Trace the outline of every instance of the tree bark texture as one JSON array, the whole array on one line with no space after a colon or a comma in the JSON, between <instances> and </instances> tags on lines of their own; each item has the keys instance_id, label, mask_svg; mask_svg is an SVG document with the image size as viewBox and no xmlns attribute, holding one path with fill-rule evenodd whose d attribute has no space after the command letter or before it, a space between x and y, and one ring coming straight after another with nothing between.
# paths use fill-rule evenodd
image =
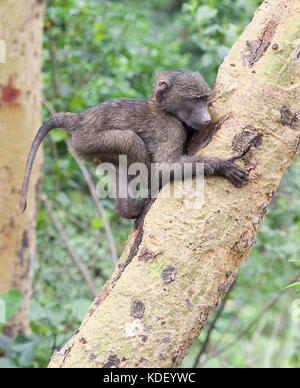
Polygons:
<instances>
[{"instance_id":1,"label":"tree bark texture","mask_svg":"<svg viewBox=\"0 0 300 388\"><path fill-rule=\"evenodd\" d=\"M18 207L21 184L25 168L27 155L34 136L40 125L41 83L41 55L44 6L41 1L31 0L0 0L0 38L6 49L5 63L0 63L0 210L0 294L12 288L18 288L25 296L24 302L18 312L4 329L6 335L13 336L20 332L29 332L27 317L32 287L33 261L36 247L35 232L37 208L37 190L42 174L42 151L38 156L31 179L28 208L24 216L19 215Z\"/></svg>"},{"instance_id":2,"label":"tree bark texture","mask_svg":"<svg viewBox=\"0 0 300 388\"><path fill-rule=\"evenodd\" d=\"M270 0L264 2L257 11L252 21L230 51L220 68L211 102L211 112L215 121L220 123L220 129L206 148L199 153L227 157L239 153L243 154L242 160L237 162L249 171L251 180L244 188L235 188L226 180L216 177L205 180L205 205L199 210L186 210L185 199L163 199L161 195L153 204L145 219L143 235L137 248L132 245L137 231L133 232L114 272L94 302L78 331L60 352L54 354L49 367L178 367L190 346L204 327L211 312L215 310L223 294L229 289L243 260L247 257L256 237L258 230L285 170L300 150L300 0Z\"/></svg>"}]
</instances>

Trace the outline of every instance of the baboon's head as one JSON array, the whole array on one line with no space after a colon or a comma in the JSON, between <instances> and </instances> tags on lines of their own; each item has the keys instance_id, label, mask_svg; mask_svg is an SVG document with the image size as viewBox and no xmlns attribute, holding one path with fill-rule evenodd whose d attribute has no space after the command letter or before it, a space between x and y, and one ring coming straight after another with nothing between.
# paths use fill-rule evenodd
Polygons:
<instances>
[{"instance_id":1,"label":"baboon's head","mask_svg":"<svg viewBox=\"0 0 300 388\"><path fill-rule=\"evenodd\" d=\"M158 107L169 112L183 122L194 129L201 129L207 126L211 122L211 117L208 111L208 97L211 91L209 87L198 72L187 70L172 70L168 71L156 71L157 78L154 85L152 98L154 98Z\"/></svg>"}]
</instances>

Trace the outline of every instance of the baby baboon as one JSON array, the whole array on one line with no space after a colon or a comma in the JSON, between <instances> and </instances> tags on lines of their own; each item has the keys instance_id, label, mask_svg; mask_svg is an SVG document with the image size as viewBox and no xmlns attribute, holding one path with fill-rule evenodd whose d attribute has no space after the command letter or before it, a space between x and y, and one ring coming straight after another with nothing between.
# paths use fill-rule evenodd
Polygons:
<instances>
[{"instance_id":1,"label":"baby baboon","mask_svg":"<svg viewBox=\"0 0 300 388\"><path fill-rule=\"evenodd\" d=\"M157 73L151 99L137 99L119 98L102 103L79 114L71 113L63 113L55 114L43 123L34 140L29 154L21 194L20 210L24 211L26 207L26 200L29 178L36 153L41 142L48 132L54 128L64 128L70 132L70 148L72 152L81 158L95 164L106 162L113 163L118 169L119 155L127 155L128 165L137 162L143 163L150 172L150 163L180 163L183 167L184 163L193 163L193 173L196 174L196 163L204 163L204 176L217 175L225 177L233 184L238 187L248 182L248 173L232 161L237 157L222 159L214 157L192 156L184 154L184 147L187 137L188 127L201 131L210 123L211 119L207 105L207 100L211 90L198 72L187 70L171 70ZM117 198L116 203L116 210L123 218L137 218L141 213L147 202L147 198L139 201L129 196L128 198Z\"/></svg>"}]
</instances>

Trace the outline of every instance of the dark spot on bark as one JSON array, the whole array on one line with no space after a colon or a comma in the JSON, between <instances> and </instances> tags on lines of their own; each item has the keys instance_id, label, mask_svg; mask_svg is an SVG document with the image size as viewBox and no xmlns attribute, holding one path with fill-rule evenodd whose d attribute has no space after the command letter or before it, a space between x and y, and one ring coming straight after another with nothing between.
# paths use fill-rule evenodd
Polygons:
<instances>
[{"instance_id":1,"label":"dark spot on bark","mask_svg":"<svg viewBox=\"0 0 300 388\"><path fill-rule=\"evenodd\" d=\"M101 289L100 293L97 297L95 303L96 307L98 307L106 298L109 295L110 291L110 285L109 280L108 280L104 287Z\"/></svg>"},{"instance_id":2,"label":"dark spot on bark","mask_svg":"<svg viewBox=\"0 0 300 388\"><path fill-rule=\"evenodd\" d=\"M26 249L27 248L29 247L28 237L28 233L27 230L24 230L22 240L22 248Z\"/></svg>"},{"instance_id":3,"label":"dark spot on bark","mask_svg":"<svg viewBox=\"0 0 300 388\"><path fill-rule=\"evenodd\" d=\"M281 109L280 114L281 112L281 123L282 125L286 125L291 126L293 123L294 118L294 114L291 112L287 106L283 106Z\"/></svg>"},{"instance_id":4,"label":"dark spot on bark","mask_svg":"<svg viewBox=\"0 0 300 388\"><path fill-rule=\"evenodd\" d=\"M27 263L26 267L23 272L21 276L21 280L22 279L28 278L28 275L32 266L33 259L31 255L29 254L27 258L27 262L25 263ZM23 255L22 259L22 261L24 257Z\"/></svg>"},{"instance_id":5,"label":"dark spot on bark","mask_svg":"<svg viewBox=\"0 0 300 388\"><path fill-rule=\"evenodd\" d=\"M300 139L298 140L296 140L293 147L295 153L298 153L300 150Z\"/></svg>"},{"instance_id":6,"label":"dark spot on bark","mask_svg":"<svg viewBox=\"0 0 300 388\"><path fill-rule=\"evenodd\" d=\"M89 357L91 357L89 358L93 360L97 358L97 356L93 353L91 353Z\"/></svg>"},{"instance_id":7,"label":"dark spot on bark","mask_svg":"<svg viewBox=\"0 0 300 388\"><path fill-rule=\"evenodd\" d=\"M233 271L230 270L226 272L226 278L229 278L233 272Z\"/></svg>"},{"instance_id":8,"label":"dark spot on bark","mask_svg":"<svg viewBox=\"0 0 300 388\"><path fill-rule=\"evenodd\" d=\"M107 363L104 364L102 368L105 368L118 367L119 363L120 365L120 359L116 356L118 355L110 355L108 359Z\"/></svg>"},{"instance_id":9,"label":"dark spot on bark","mask_svg":"<svg viewBox=\"0 0 300 388\"><path fill-rule=\"evenodd\" d=\"M14 220L11 216L9 226L13 229L15 225L14 222Z\"/></svg>"},{"instance_id":10,"label":"dark spot on bark","mask_svg":"<svg viewBox=\"0 0 300 388\"><path fill-rule=\"evenodd\" d=\"M148 338L148 336L144 335L143 335L139 335L139 336L141 339L144 344L147 340Z\"/></svg>"},{"instance_id":11,"label":"dark spot on bark","mask_svg":"<svg viewBox=\"0 0 300 388\"><path fill-rule=\"evenodd\" d=\"M2 87L1 96L1 100L6 103L11 103L15 101L20 95L21 94L20 90L13 87L13 84L11 76L7 85Z\"/></svg>"},{"instance_id":12,"label":"dark spot on bark","mask_svg":"<svg viewBox=\"0 0 300 388\"><path fill-rule=\"evenodd\" d=\"M74 345L74 344L73 342L72 346L67 348L64 353L63 364L65 362L66 358L71 351Z\"/></svg>"},{"instance_id":13,"label":"dark spot on bark","mask_svg":"<svg viewBox=\"0 0 300 388\"><path fill-rule=\"evenodd\" d=\"M28 235L28 234L27 230L24 230L22 238L21 248L19 256L20 256L20 262L21 266L23 265L25 257L25 253L29 246Z\"/></svg>"},{"instance_id":14,"label":"dark spot on bark","mask_svg":"<svg viewBox=\"0 0 300 388\"><path fill-rule=\"evenodd\" d=\"M140 301L135 299L131 307L131 315L136 318L142 318L144 314L145 308L144 304Z\"/></svg>"},{"instance_id":15,"label":"dark spot on bark","mask_svg":"<svg viewBox=\"0 0 300 388\"><path fill-rule=\"evenodd\" d=\"M189 309L192 310L193 310L194 306L190 301L191 300L187 299L186 302L188 306Z\"/></svg>"},{"instance_id":16,"label":"dark spot on bark","mask_svg":"<svg viewBox=\"0 0 300 388\"><path fill-rule=\"evenodd\" d=\"M241 154L242 159L246 162L248 161L249 157L250 157L252 156L252 152L251 148L253 147L257 148L262 144L263 140L263 136L254 126L250 125L243 129L243 131L239 134L235 135L232 141L232 149L237 153Z\"/></svg>"},{"instance_id":17,"label":"dark spot on bark","mask_svg":"<svg viewBox=\"0 0 300 388\"><path fill-rule=\"evenodd\" d=\"M272 46L273 51L274 50L278 50L279 46L278 43L274 43Z\"/></svg>"},{"instance_id":18,"label":"dark spot on bark","mask_svg":"<svg viewBox=\"0 0 300 388\"><path fill-rule=\"evenodd\" d=\"M42 4L43 4L45 0L36 0L37 3Z\"/></svg>"},{"instance_id":19,"label":"dark spot on bark","mask_svg":"<svg viewBox=\"0 0 300 388\"><path fill-rule=\"evenodd\" d=\"M172 283L170 282L174 281L177 271L175 267L173 266L167 266L162 272L161 276L165 284Z\"/></svg>"},{"instance_id":20,"label":"dark spot on bark","mask_svg":"<svg viewBox=\"0 0 300 388\"><path fill-rule=\"evenodd\" d=\"M269 205L270 199L271 201L272 196L271 196L269 201L266 201L261 204L258 210L258 218L255 219L254 222L256 225L260 225L264 217L267 213Z\"/></svg>"},{"instance_id":21,"label":"dark spot on bark","mask_svg":"<svg viewBox=\"0 0 300 388\"><path fill-rule=\"evenodd\" d=\"M142 248L141 253L138 258L139 261L142 261L147 262L152 259L154 259L159 255L163 253L163 251L157 252L159 253L154 253L154 252L147 248Z\"/></svg>"},{"instance_id":22,"label":"dark spot on bark","mask_svg":"<svg viewBox=\"0 0 300 388\"><path fill-rule=\"evenodd\" d=\"M281 115L281 124L285 126L288 126L294 129L299 130L300 130L300 112L293 114L288 107L284 105L281 109L280 111Z\"/></svg>"},{"instance_id":23,"label":"dark spot on bark","mask_svg":"<svg viewBox=\"0 0 300 388\"><path fill-rule=\"evenodd\" d=\"M268 23L260 35L256 40L246 42L248 53L242 54L242 60L244 66L251 66L261 58L267 50L271 43L271 41L274 35L278 25L278 21L273 17Z\"/></svg>"},{"instance_id":24,"label":"dark spot on bark","mask_svg":"<svg viewBox=\"0 0 300 388\"><path fill-rule=\"evenodd\" d=\"M201 312L196 316L195 321L196 323L200 323L202 319L203 313L204 312Z\"/></svg>"},{"instance_id":25,"label":"dark spot on bark","mask_svg":"<svg viewBox=\"0 0 300 388\"><path fill-rule=\"evenodd\" d=\"M235 279L234 277L230 279L219 285L221 286L218 287L218 291L222 293L224 292L228 292L230 289L232 284ZM219 302L215 305L217 306Z\"/></svg>"},{"instance_id":26,"label":"dark spot on bark","mask_svg":"<svg viewBox=\"0 0 300 388\"><path fill-rule=\"evenodd\" d=\"M31 91L30 90L26 92L26 97L29 97L31 95Z\"/></svg>"},{"instance_id":27,"label":"dark spot on bark","mask_svg":"<svg viewBox=\"0 0 300 388\"><path fill-rule=\"evenodd\" d=\"M233 63L231 63L230 66L234 67L237 66Z\"/></svg>"},{"instance_id":28,"label":"dark spot on bark","mask_svg":"<svg viewBox=\"0 0 300 388\"><path fill-rule=\"evenodd\" d=\"M148 325L145 324L143 325L145 330L148 332L150 331L151 327Z\"/></svg>"},{"instance_id":29,"label":"dark spot on bark","mask_svg":"<svg viewBox=\"0 0 300 388\"><path fill-rule=\"evenodd\" d=\"M83 344L87 344L87 340L85 338L81 337L79 340L79 342Z\"/></svg>"},{"instance_id":30,"label":"dark spot on bark","mask_svg":"<svg viewBox=\"0 0 300 388\"><path fill-rule=\"evenodd\" d=\"M171 341L170 337L164 337L166 338L158 339L155 341L159 344L168 343Z\"/></svg>"}]
</instances>

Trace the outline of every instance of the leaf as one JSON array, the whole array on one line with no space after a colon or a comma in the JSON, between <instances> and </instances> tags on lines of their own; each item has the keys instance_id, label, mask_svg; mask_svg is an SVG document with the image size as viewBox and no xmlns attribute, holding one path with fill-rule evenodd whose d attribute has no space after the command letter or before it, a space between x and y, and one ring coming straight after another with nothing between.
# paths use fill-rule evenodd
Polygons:
<instances>
[{"instance_id":1,"label":"leaf","mask_svg":"<svg viewBox=\"0 0 300 388\"><path fill-rule=\"evenodd\" d=\"M68 135L66 131L64 130L59 129L55 129L50 132L50 136L52 140L54 143L58 143L62 141L67 138Z\"/></svg>"},{"instance_id":2,"label":"leaf","mask_svg":"<svg viewBox=\"0 0 300 388\"><path fill-rule=\"evenodd\" d=\"M105 31L105 23L103 22L96 22L98 23L94 23L93 26L94 36L95 40L99 42L103 40Z\"/></svg>"},{"instance_id":3,"label":"leaf","mask_svg":"<svg viewBox=\"0 0 300 388\"><path fill-rule=\"evenodd\" d=\"M3 317L6 323L15 313L16 313L20 306L24 298L23 294L18 290L16 289L12 289L0 295L0 301L2 301L2 303L0 303L0 323L5 323L1 321Z\"/></svg>"},{"instance_id":4,"label":"leaf","mask_svg":"<svg viewBox=\"0 0 300 388\"><path fill-rule=\"evenodd\" d=\"M69 107L71 111L75 111L79 109L80 108L82 108L85 104L84 100L79 96L74 96L69 103Z\"/></svg>"},{"instance_id":5,"label":"leaf","mask_svg":"<svg viewBox=\"0 0 300 388\"><path fill-rule=\"evenodd\" d=\"M18 362L21 366L28 367L32 362L34 355L34 351L36 346L38 345L39 341L38 337L34 336L32 337L23 337L17 338L15 343L12 346L11 350L18 353Z\"/></svg>"},{"instance_id":6,"label":"leaf","mask_svg":"<svg viewBox=\"0 0 300 388\"><path fill-rule=\"evenodd\" d=\"M37 304L33 304L30 309L29 318L31 321L35 321L40 320L46 318L47 315L45 307L41 305Z\"/></svg>"},{"instance_id":7,"label":"leaf","mask_svg":"<svg viewBox=\"0 0 300 388\"><path fill-rule=\"evenodd\" d=\"M66 310L59 304L53 304L51 305L46 307L47 315L47 317L53 325L57 326L59 324L65 319L66 315Z\"/></svg>"},{"instance_id":8,"label":"leaf","mask_svg":"<svg viewBox=\"0 0 300 388\"><path fill-rule=\"evenodd\" d=\"M299 355L296 353L294 353L290 358L290 360L289 361L292 366L297 367L299 364Z\"/></svg>"},{"instance_id":9,"label":"leaf","mask_svg":"<svg viewBox=\"0 0 300 388\"><path fill-rule=\"evenodd\" d=\"M204 25L206 24L217 15L218 11L217 9L212 8L207 5L203 5L203 6L198 7L195 17L196 17L196 21L197 21L199 25Z\"/></svg>"},{"instance_id":10,"label":"leaf","mask_svg":"<svg viewBox=\"0 0 300 388\"><path fill-rule=\"evenodd\" d=\"M93 218L92 221L92 226L95 228L102 228L104 224L102 219L100 218Z\"/></svg>"},{"instance_id":11,"label":"leaf","mask_svg":"<svg viewBox=\"0 0 300 388\"><path fill-rule=\"evenodd\" d=\"M214 57L212 53L206 52L208 53L203 54L201 58L201 64L203 67L207 67L211 66L214 62Z\"/></svg>"},{"instance_id":12,"label":"leaf","mask_svg":"<svg viewBox=\"0 0 300 388\"><path fill-rule=\"evenodd\" d=\"M296 283L291 284L284 288L287 289L293 288L300 287L300 282L296 282Z\"/></svg>"},{"instance_id":13,"label":"leaf","mask_svg":"<svg viewBox=\"0 0 300 388\"><path fill-rule=\"evenodd\" d=\"M300 264L300 260L289 260L289 262L296 264Z\"/></svg>"}]
</instances>

